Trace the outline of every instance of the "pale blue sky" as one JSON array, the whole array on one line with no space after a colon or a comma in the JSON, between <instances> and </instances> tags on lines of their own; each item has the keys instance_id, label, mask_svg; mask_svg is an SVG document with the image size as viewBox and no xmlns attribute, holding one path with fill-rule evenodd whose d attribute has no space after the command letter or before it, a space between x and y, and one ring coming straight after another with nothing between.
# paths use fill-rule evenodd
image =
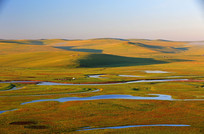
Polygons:
<instances>
[{"instance_id":1,"label":"pale blue sky","mask_svg":"<svg viewBox=\"0 0 204 134\"><path fill-rule=\"evenodd\" d=\"M52 38L75 39L102 38L134 38L157 39L182 40L204 40L204 17L201 8L198 3L198 0L6 0L3 7L0 11L0 39L42 39Z\"/></svg>"}]
</instances>

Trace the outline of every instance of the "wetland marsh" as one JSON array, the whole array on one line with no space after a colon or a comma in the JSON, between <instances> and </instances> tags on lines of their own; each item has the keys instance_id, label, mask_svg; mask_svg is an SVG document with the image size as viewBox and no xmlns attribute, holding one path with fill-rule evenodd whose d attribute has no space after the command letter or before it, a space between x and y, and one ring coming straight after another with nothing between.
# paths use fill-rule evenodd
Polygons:
<instances>
[{"instance_id":1,"label":"wetland marsh","mask_svg":"<svg viewBox=\"0 0 204 134\"><path fill-rule=\"evenodd\" d=\"M114 39L103 39L85 40L69 41L58 39L56 40L39 40L43 45L37 46L33 44L33 41L25 40L13 42L9 41L0 41L0 99L0 132L4 134L15 133L17 134L26 133L122 133L127 132L132 133L136 132L144 134L147 133L179 133L183 132L191 134L201 134L204 130L204 117L203 113L204 99L203 89L204 83L204 60L200 57L204 51L199 51L202 47L182 42L174 42L138 40L130 40L126 41ZM167 51L175 51L175 53L164 53L162 50L154 49L158 47ZM72 49L67 50L61 47L72 47ZM175 48L189 48L187 49L173 49ZM96 51L101 51L100 56ZM90 50L87 52L81 52L85 50ZM15 45L15 51L12 49Z\"/></svg>"}]
</instances>

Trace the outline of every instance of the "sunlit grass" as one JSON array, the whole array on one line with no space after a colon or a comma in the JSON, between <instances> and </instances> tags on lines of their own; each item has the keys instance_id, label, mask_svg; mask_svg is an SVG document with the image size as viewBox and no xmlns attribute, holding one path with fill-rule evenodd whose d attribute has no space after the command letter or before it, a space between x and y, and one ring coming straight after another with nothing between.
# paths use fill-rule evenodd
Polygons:
<instances>
[{"instance_id":1,"label":"sunlit grass","mask_svg":"<svg viewBox=\"0 0 204 134\"><path fill-rule=\"evenodd\" d=\"M175 133L199 134L203 133L204 122L203 111L203 101L167 101L145 100L105 100L83 101L77 101L61 103L53 101L33 103L22 105L20 103L43 99L54 99L66 97L86 97L111 94L118 94L138 96L152 96L148 94L163 94L170 95L175 99L203 99L204 82L152 82L148 83L138 83L114 85L100 85L57 86L42 86L31 84L18 84L0 83L0 110L7 110L18 109L15 111L11 111L0 114L0 132L7 134L38 133L136 133L168 134ZM56 82L79 83L98 83L152 79L175 79L179 78L186 79L204 80L204 62L203 55L204 47L191 45L184 42L173 42L157 40L153 41L149 40L137 40L133 39L129 40L109 39L77 40L67 41L69 40L54 39L50 40L6 40L0 41L0 81L21 80L52 81ZM142 125L144 124L184 124L191 125L191 127L161 127L131 128L112 130L75 131L85 127L104 127L130 125ZM170 72L163 74L145 73L146 70L158 70ZM89 74L103 74L103 78L88 78ZM133 75L142 77L121 77L117 75ZM13 125L24 122L36 122L25 125ZM22 87L21 89L9 91L12 87ZM62 49L62 47L71 47L71 50ZM102 89L98 92L89 92L97 89ZM146 59L152 59L151 63ZM80 61L83 61L83 65L80 65ZM91 52L82 52L87 50ZM103 63L98 65L99 61Z\"/></svg>"}]
</instances>

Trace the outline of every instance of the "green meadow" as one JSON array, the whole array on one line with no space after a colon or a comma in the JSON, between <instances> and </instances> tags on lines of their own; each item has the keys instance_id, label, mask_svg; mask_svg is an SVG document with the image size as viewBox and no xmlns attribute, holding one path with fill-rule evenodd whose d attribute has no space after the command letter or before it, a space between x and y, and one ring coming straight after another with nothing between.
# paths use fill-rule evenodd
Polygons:
<instances>
[{"instance_id":1,"label":"green meadow","mask_svg":"<svg viewBox=\"0 0 204 134\"><path fill-rule=\"evenodd\" d=\"M117 39L106 38L102 39L78 40L51 39L43 40L0 40L0 112L0 134L39 134L43 133L54 134L90 134L100 133L105 134L113 133L158 134L203 134L204 132L204 65L204 45L199 45L193 42L180 42L160 40L124 39ZM165 100L108 99L77 101L60 102L56 101L48 101L38 102L21 105L23 103L35 100L50 99L55 99L69 97L89 97L103 95L129 95L143 97L156 97L150 94L156 94L171 95L173 99L178 99L177 101ZM137 125L152 125L155 124L180 124L191 125L186 127L166 126L160 126L138 127L114 129L104 129L77 131L87 128L98 128L122 126ZM125 83L130 81L153 80L164 80L170 79L175 81L157 82L147 82ZM41 82L52 82L71 85L40 85ZM98 74L100 77L90 77ZM24 81L13 83L11 81ZM187 99L191 101L185 101L181 99Z\"/></svg>"}]
</instances>

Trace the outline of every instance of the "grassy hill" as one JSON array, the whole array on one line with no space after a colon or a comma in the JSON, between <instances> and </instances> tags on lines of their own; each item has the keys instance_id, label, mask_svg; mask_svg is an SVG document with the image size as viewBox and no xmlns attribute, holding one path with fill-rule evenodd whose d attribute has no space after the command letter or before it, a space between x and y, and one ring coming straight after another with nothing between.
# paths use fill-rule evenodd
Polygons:
<instances>
[{"instance_id":1,"label":"grassy hill","mask_svg":"<svg viewBox=\"0 0 204 134\"><path fill-rule=\"evenodd\" d=\"M63 51L61 52L34 52L18 54L14 54L4 55L0 57L0 66L5 67L23 67L27 68L34 67L56 67L76 67L80 65L77 65L77 60L87 55L86 53L74 52L69 52L71 51L65 52L67 51Z\"/></svg>"},{"instance_id":2,"label":"grassy hill","mask_svg":"<svg viewBox=\"0 0 204 134\"><path fill-rule=\"evenodd\" d=\"M160 40L127 39L115 39L110 38L106 39L75 40L56 39L52 39L30 40L0 40L0 69L4 70L8 68L15 72L17 68L29 68L42 69L47 70L51 68L58 68L58 69L54 71L59 71L59 68L63 69L69 69L68 71L72 71L71 69L78 68L92 68L90 72L100 73L100 71L94 71L94 68L104 68L108 67L113 69L115 73L116 68L114 70L113 67L118 67L117 69L123 73L124 67L129 67L128 70L142 70L147 69L161 70L165 68L166 71L171 71L179 73L183 73L188 71L189 69L194 70L191 72L197 74L204 73L203 66L204 61L203 59L204 51L204 47L201 45L194 45L191 43L183 42L179 42ZM84 69L76 71L83 73L86 73Z\"/></svg>"},{"instance_id":3,"label":"grassy hill","mask_svg":"<svg viewBox=\"0 0 204 134\"><path fill-rule=\"evenodd\" d=\"M203 101L184 101L175 99L203 99L204 75L204 45L195 45L192 43L161 40L127 39L107 39L80 40L51 39L47 40L43 39L39 40L0 40L0 81L24 80L29 81L50 81L62 83L66 82L78 84L86 83L99 83L92 85L41 85L21 83L0 83L0 132L5 134L30 133L132 133L159 133L163 134L178 133L201 134L203 130ZM58 102L54 99L69 97L88 97L102 95L115 95L128 95L144 97L157 97L153 94L158 94L171 95L174 101L154 100L108 99L79 101ZM82 131L75 131L84 128L101 128L110 126L118 126L135 125L137 124L182 124L191 125L188 127L147 127L141 127L117 129ZM152 82L101 85L100 83L107 83L143 80L160 80L163 79L190 79L186 81ZM24 102L35 101L42 99L47 101L20 105ZM98 78L92 75L101 74Z\"/></svg>"},{"instance_id":4,"label":"grassy hill","mask_svg":"<svg viewBox=\"0 0 204 134\"><path fill-rule=\"evenodd\" d=\"M0 55L18 54L22 53L35 52L51 52L62 51L62 50L54 48L49 46L39 45L30 45L29 43L27 44L23 42L19 41L11 41L7 42L9 41L3 42L5 41L0 40Z\"/></svg>"},{"instance_id":5,"label":"grassy hill","mask_svg":"<svg viewBox=\"0 0 204 134\"><path fill-rule=\"evenodd\" d=\"M3 67L40 67L89 67L104 67L135 66L142 65L161 64L168 63L166 60L161 58L164 55L168 56L168 54L176 53L180 53L188 50L190 46L184 46L184 43L178 42L170 42L158 40L154 41L146 40L134 40L112 39L103 39L81 40L73 40L55 39L50 40L0 40L0 66Z\"/></svg>"}]
</instances>

